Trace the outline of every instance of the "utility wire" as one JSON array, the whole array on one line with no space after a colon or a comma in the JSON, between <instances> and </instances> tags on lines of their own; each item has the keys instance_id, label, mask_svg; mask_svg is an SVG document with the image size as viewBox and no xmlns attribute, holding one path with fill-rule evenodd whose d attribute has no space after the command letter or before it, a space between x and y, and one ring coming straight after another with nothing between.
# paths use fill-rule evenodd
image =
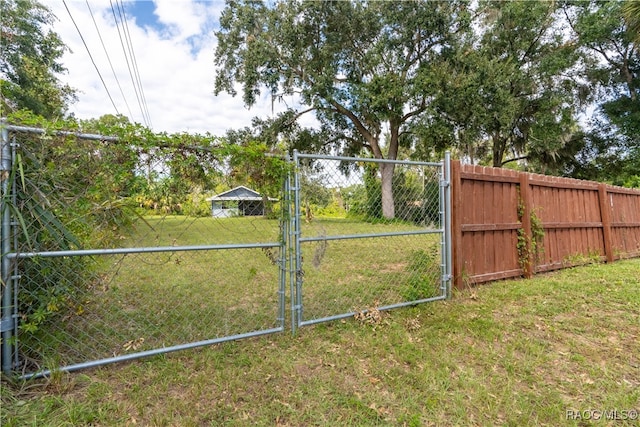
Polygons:
<instances>
[{"instance_id":1,"label":"utility wire","mask_svg":"<svg viewBox=\"0 0 640 427\"><path fill-rule=\"evenodd\" d=\"M88 46L86 43L84 38L71 13L69 9L65 0L62 1L77 31L85 47L93 65L96 71L97 72L105 90L115 110L118 115L120 114L110 93L100 72L95 62Z\"/></svg>"},{"instance_id":2,"label":"utility wire","mask_svg":"<svg viewBox=\"0 0 640 427\"><path fill-rule=\"evenodd\" d=\"M127 66L130 78L134 89L134 93L142 116L143 121L148 127L148 122L142 104L137 83L132 71L128 53L123 40L124 26L122 23L123 28L121 33L120 25L123 19L121 13L116 14L116 9L114 6L112 1L110 0L110 4L116 26ZM120 15L120 21L118 18L118 14Z\"/></svg>"},{"instance_id":3,"label":"utility wire","mask_svg":"<svg viewBox=\"0 0 640 427\"><path fill-rule=\"evenodd\" d=\"M149 127L152 127L151 119L149 114L148 107L142 84L134 48L133 47L132 39L129 30L124 7L122 4L122 0L115 0L119 5L123 19L121 20L124 24L124 30L130 49L130 53L134 70L134 74L137 80L142 102L146 115L148 122Z\"/></svg>"},{"instance_id":4,"label":"utility wire","mask_svg":"<svg viewBox=\"0 0 640 427\"><path fill-rule=\"evenodd\" d=\"M123 37L117 15L112 1L110 0L110 4L116 26L125 58L127 65L128 71L131 78L134 91L142 116L144 122L147 127L149 127L149 124L143 108L137 85L131 69L131 65L127 53L123 39Z\"/></svg>"},{"instance_id":5,"label":"utility wire","mask_svg":"<svg viewBox=\"0 0 640 427\"><path fill-rule=\"evenodd\" d=\"M92 19L97 32L104 51L110 66L111 70L116 81L121 94L127 108L128 114L129 112L129 117L134 117L129 106L118 78L113 66L109 55L94 17L94 15L90 6L88 0L85 0Z\"/></svg>"}]
</instances>

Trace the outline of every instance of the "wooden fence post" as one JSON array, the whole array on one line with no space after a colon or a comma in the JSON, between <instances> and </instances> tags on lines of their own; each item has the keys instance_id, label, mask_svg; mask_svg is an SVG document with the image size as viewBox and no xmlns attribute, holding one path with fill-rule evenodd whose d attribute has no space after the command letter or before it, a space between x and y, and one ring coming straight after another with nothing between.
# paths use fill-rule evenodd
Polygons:
<instances>
[{"instance_id":1,"label":"wooden fence post","mask_svg":"<svg viewBox=\"0 0 640 427\"><path fill-rule=\"evenodd\" d=\"M600 211L603 231L603 240L604 250L607 262L613 262L614 258L612 244L611 231L610 208L608 201L608 192L604 183L600 183L598 186L598 191Z\"/></svg>"},{"instance_id":2,"label":"wooden fence post","mask_svg":"<svg viewBox=\"0 0 640 427\"><path fill-rule=\"evenodd\" d=\"M522 227L523 233L518 235L518 255L526 278L532 278L534 271L534 258L532 240L532 227L531 220L532 204L528 173L520 173L520 199L521 207L519 206L521 217Z\"/></svg>"},{"instance_id":3,"label":"wooden fence post","mask_svg":"<svg viewBox=\"0 0 640 427\"><path fill-rule=\"evenodd\" d=\"M462 274L463 265L462 250L462 233L461 226L463 205L462 204L462 192L461 165L459 160L451 160L451 167L452 213L452 227L451 231L452 241L452 262L453 286L461 290L464 286Z\"/></svg>"}]
</instances>

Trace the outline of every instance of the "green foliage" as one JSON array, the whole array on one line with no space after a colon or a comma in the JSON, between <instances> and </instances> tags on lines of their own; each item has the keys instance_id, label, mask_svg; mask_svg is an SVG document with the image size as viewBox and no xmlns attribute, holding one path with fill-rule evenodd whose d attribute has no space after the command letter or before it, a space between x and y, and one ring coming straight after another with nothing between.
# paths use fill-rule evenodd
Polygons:
<instances>
[{"instance_id":1,"label":"green foliage","mask_svg":"<svg viewBox=\"0 0 640 427\"><path fill-rule=\"evenodd\" d=\"M121 236L138 217L140 208L154 209L164 213L180 213L193 216L208 216L210 212L205 193L206 187L212 187L220 175L219 162L227 153L218 147L218 140L207 136L154 134L142 126L130 124L125 117L109 116L84 122L50 121L26 111L9 116L9 123L43 129L42 133L11 131L10 138L16 142L16 153L7 192L3 194L3 205L17 220L17 252L36 252L115 247L120 245ZM98 260L88 257L40 257L19 261L17 268L21 276L19 306L21 339L34 350L41 343L49 325L81 315L84 310L81 296L99 289L101 279L97 272ZM76 132L99 132L118 136L95 139L83 139Z\"/></svg>"},{"instance_id":2,"label":"green foliage","mask_svg":"<svg viewBox=\"0 0 640 427\"><path fill-rule=\"evenodd\" d=\"M531 236L527 236L525 229L521 227L517 229L517 244L518 260L520 267L524 270L531 268L533 273L533 268L539 263L541 254L544 253L543 239L545 234L543 225L536 212L532 210L529 215L531 230ZM521 199L519 199L518 210L518 220L522 223L525 213L525 209ZM533 265L530 265L530 254L533 254Z\"/></svg>"},{"instance_id":3,"label":"green foliage","mask_svg":"<svg viewBox=\"0 0 640 427\"><path fill-rule=\"evenodd\" d=\"M270 4L245 1L229 3L222 13L216 53L217 68L215 93L226 92L236 95L236 84L241 85L244 103L252 106L264 87L275 97L298 94L304 105L314 110L323 130L344 154L360 154L364 150L376 158L397 159L401 136L419 116L426 112L430 101L437 89L433 84L432 73L449 57L455 34L467 26L467 11L465 2L303 2L287 1ZM384 218L392 219L395 215L391 181L392 173L382 174L382 209ZM387 136L382 132L385 126L390 130Z\"/></svg>"},{"instance_id":4,"label":"green foliage","mask_svg":"<svg viewBox=\"0 0 640 427\"><path fill-rule=\"evenodd\" d=\"M410 222L420 225L439 224L439 182L429 179L424 179L417 175L415 171L405 170L398 170L394 175L392 183L395 196L394 200L396 217L397 220ZM365 166L364 177L364 186L356 185L344 189L344 198L349 216L361 218L374 222L385 220L380 202L382 193L380 177L377 172L377 168L369 164Z\"/></svg>"},{"instance_id":5,"label":"green foliage","mask_svg":"<svg viewBox=\"0 0 640 427\"><path fill-rule=\"evenodd\" d=\"M69 86L61 84L56 74L65 71L60 61L66 47L56 33L47 28L54 24L55 18L48 8L34 0L0 0L0 20L1 32L0 55L0 116L6 116L8 112L26 109L36 114L49 118L61 117L66 113L69 103L76 99L74 92Z\"/></svg>"},{"instance_id":6,"label":"green foliage","mask_svg":"<svg viewBox=\"0 0 640 427\"><path fill-rule=\"evenodd\" d=\"M334 199L326 205L322 206L312 205L312 207L314 214L320 217L333 218L343 218L348 214L344 206L340 204L339 200Z\"/></svg>"},{"instance_id":7,"label":"green foliage","mask_svg":"<svg viewBox=\"0 0 640 427\"><path fill-rule=\"evenodd\" d=\"M334 198L334 195L331 189L327 188L319 178L310 176L310 174L303 173L300 178L301 194L301 199L308 203L318 206L324 207L331 203Z\"/></svg>"},{"instance_id":8,"label":"green foliage","mask_svg":"<svg viewBox=\"0 0 640 427\"><path fill-rule=\"evenodd\" d=\"M627 25L627 29L631 36L634 37L636 42L640 44L640 2L636 1L626 1L622 6L622 11Z\"/></svg>"},{"instance_id":9,"label":"green foliage","mask_svg":"<svg viewBox=\"0 0 640 427\"><path fill-rule=\"evenodd\" d=\"M312 216L325 217L345 217L347 213L347 209L343 195L344 191L341 189L335 189L327 188L320 178L311 176L311 174L304 173L300 175L300 196L302 203L305 208L310 210Z\"/></svg>"},{"instance_id":10,"label":"green foliage","mask_svg":"<svg viewBox=\"0 0 640 427\"><path fill-rule=\"evenodd\" d=\"M38 349L47 342L47 338L50 334L47 328L72 317L83 314L83 295L93 286L99 282L93 260L87 258L71 257L64 258L36 258L22 263L20 270L23 277L27 279L22 281L19 305L21 339L26 348Z\"/></svg>"},{"instance_id":11,"label":"green foliage","mask_svg":"<svg viewBox=\"0 0 640 427\"><path fill-rule=\"evenodd\" d=\"M394 188L396 212L397 218L406 221L421 225L439 224L440 220L439 215L439 184L437 180L427 178L419 176L415 171L407 170L400 170L394 175L393 184Z\"/></svg>"},{"instance_id":12,"label":"green foliage","mask_svg":"<svg viewBox=\"0 0 640 427\"><path fill-rule=\"evenodd\" d=\"M328 142L333 138L326 129L311 129L302 127L297 120L304 114L310 112L310 109L299 113L290 109L271 118L263 119L254 116L250 127L246 127L239 130L228 130L225 137L226 141L233 145L243 145L251 143L259 143L264 144L272 149L292 154L295 149L305 152L326 152L336 146L336 142Z\"/></svg>"},{"instance_id":13,"label":"green foliage","mask_svg":"<svg viewBox=\"0 0 640 427\"><path fill-rule=\"evenodd\" d=\"M377 176L375 168L367 168L365 172L364 179L366 192L365 217L368 220L376 220L382 219L383 215L382 212L382 207L380 202L382 193L380 180Z\"/></svg>"},{"instance_id":14,"label":"green foliage","mask_svg":"<svg viewBox=\"0 0 640 427\"><path fill-rule=\"evenodd\" d=\"M583 145L572 161L567 163L563 171L565 175L580 179L584 179L610 183L616 185L640 188L640 146L637 138L620 135L604 117L600 118L594 122L594 129L585 135Z\"/></svg>"},{"instance_id":15,"label":"green foliage","mask_svg":"<svg viewBox=\"0 0 640 427\"><path fill-rule=\"evenodd\" d=\"M17 143L16 156L8 190L3 196L3 204L19 222L16 252L37 252L82 249L88 247L108 247L118 240L118 231L130 224L131 214L128 210L129 188L133 178L136 157L130 145L78 139L74 136L62 136L53 131L46 130L44 134L12 132L11 136ZM18 311L21 317L20 328L25 332L24 339L39 342L42 336L42 328L53 322L72 316L81 311L78 295L98 282L92 271L95 260L85 257L50 258L37 258L19 262L18 268L22 277ZM21 113L20 118L41 122L40 118Z\"/></svg>"},{"instance_id":16,"label":"green foliage","mask_svg":"<svg viewBox=\"0 0 640 427\"><path fill-rule=\"evenodd\" d=\"M186 201L182 205L182 213L187 216L194 217L209 217L211 214L211 204L207 200L207 196L200 192L193 192L188 195Z\"/></svg>"},{"instance_id":17,"label":"green foliage","mask_svg":"<svg viewBox=\"0 0 640 427\"><path fill-rule=\"evenodd\" d=\"M366 194L366 188L364 185L356 184L345 188L341 189L341 196L344 201L346 212L347 210L347 217L358 218L366 216L367 211Z\"/></svg>"},{"instance_id":18,"label":"green foliage","mask_svg":"<svg viewBox=\"0 0 640 427\"><path fill-rule=\"evenodd\" d=\"M228 144L221 153L228 159L230 170L228 177L230 185L247 185L260 193L263 197L266 217L273 217L278 214L274 211L274 203L269 198L278 198L283 188L283 184L290 167L283 154L276 149L272 149L264 143L253 141L247 141L244 145Z\"/></svg>"},{"instance_id":19,"label":"green foliage","mask_svg":"<svg viewBox=\"0 0 640 427\"><path fill-rule=\"evenodd\" d=\"M447 147L453 143L463 154L474 160L498 167L517 161L525 161L529 169L541 171L573 155L571 141L577 128L576 117L579 100L576 96L577 84L572 72L578 58L573 45L566 43L566 37L558 21L557 4L553 2L484 1L478 4L476 27L479 31L460 41L462 46L448 64L440 69L436 76L442 89L433 103L436 113L423 123L419 131L425 141L434 141L438 147Z\"/></svg>"},{"instance_id":20,"label":"green foliage","mask_svg":"<svg viewBox=\"0 0 640 427\"><path fill-rule=\"evenodd\" d=\"M198 217L210 215L210 207L206 199L212 190L221 183L226 168L230 168L229 177L237 183L253 186L266 196L278 197L288 169L287 163L262 144L232 145L207 135L157 134L120 116L107 116L83 122L63 121L50 121L26 111L9 116L9 123L40 128L44 133L20 132L12 131L10 137L15 138L17 149L9 190L3 196L3 204L19 222L16 252L35 252L114 247L140 213L178 214ZM88 257L42 258L21 261L18 268L24 278L20 284L21 293L19 310L22 339L31 343L31 348L37 348L49 325L82 314L83 310L80 295L92 291L101 283L95 269L97 261ZM76 132L97 132L113 136L94 140L81 138Z\"/></svg>"},{"instance_id":21,"label":"green foliage","mask_svg":"<svg viewBox=\"0 0 640 427\"><path fill-rule=\"evenodd\" d=\"M635 1L590 1L586 2L567 2L564 9L572 31L572 42L580 47L583 66L582 72L589 85L589 90L598 107L575 161L569 163L565 173L574 177L600 180L622 185L634 186L640 175L640 100L640 51L638 41L638 31L633 26L634 9L638 7Z\"/></svg>"},{"instance_id":22,"label":"green foliage","mask_svg":"<svg viewBox=\"0 0 640 427\"><path fill-rule=\"evenodd\" d=\"M562 174L628 184L637 181L638 171L638 56L637 31L633 29L633 2L609 1L518 2L484 1L471 4L452 2L280 2L272 5L259 2L233 2L224 10L218 35L216 92L226 91L234 94L239 83L246 105L252 105L265 87L275 97L300 93L304 105L314 109L327 141L323 145L314 139L313 148L339 150L348 155L362 155L363 149L376 158L396 158L400 152L417 159L425 159L450 148L475 162L551 174ZM381 217L372 210L382 209L382 218L396 217L395 208L404 206L386 193L394 191L393 174L381 173L381 190L377 192L372 182L368 193L370 216ZM589 103L600 103L600 111L608 124L608 131L595 124L591 130L579 118ZM262 136L289 129L299 116L293 111L262 127ZM384 204L377 206L372 195L379 194ZM627 14L627 29L622 18L624 9ZM302 144L292 139L287 144Z\"/></svg>"},{"instance_id":23,"label":"green foliage","mask_svg":"<svg viewBox=\"0 0 640 427\"><path fill-rule=\"evenodd\" d=\"M438 287L434 283L434 277L438 278L440 271L440 264L441 262L438 242L433 242L427 250L412 250L410 259L406 269L410 274L407 285L407 288L403 290L403 297L407 301L416 301L422 299L434 297L438 295Z\"/></svg>"}]
</instances>

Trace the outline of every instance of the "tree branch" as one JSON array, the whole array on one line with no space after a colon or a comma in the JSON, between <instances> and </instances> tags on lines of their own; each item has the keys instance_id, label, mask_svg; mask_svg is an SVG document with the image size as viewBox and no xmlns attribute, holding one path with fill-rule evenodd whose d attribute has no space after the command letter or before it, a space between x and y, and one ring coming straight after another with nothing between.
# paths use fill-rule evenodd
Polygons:
<instances>
[{"instance_id":1,"label":"tree branch","mask_svg":"<svg viewBox=\"0 0 640 427\"><path fill-rule=\"evenodd\" d=\"M403 123L405 122L412 117L417 115L425 111L426 109L426 101L423 97L419 107L415 110L409 112L402 117L401 116L400 122Z\"/></svg>"},{"instance_id":2,"label":"tree branch","mask_svg":"<svg viewBox=\"0 0 640 427\"><path fill-rule=\"evenodd\" d=\"M285 123L285 125L289 126L290 125L297 121L297 119L301 117L303 115L309 112L316 110L316 108L315 107L311 107L307 109L296 113L293 118Z\"/></svg>"},{"instance_id":3,"label":"tree branch","mask_svg":"<svg viewBox=\"0 0 640 427\"><path fill-rule=\"evenodd\" d=\"M369 143L375 156L378 158L384 158L376 139L372 133L368 130L357 116L351 111L346 108L336 101L332 99L327 99L328 103L333 106L336 112L345 116L352 122L358 131Z\"/></svg>"},{"instance_id":4,"label":"tree branch","mask_svg":"<svg viewBox=\"0 0 640 427\"><path fill-rule=\"evenodd\" d=\"M521 156L506 160L501 163L501 166L503 166L506 164L517 161L521 160L525 160L529 158L529 155L523 155L525 156Z\"/></svg>"}]
</instances>

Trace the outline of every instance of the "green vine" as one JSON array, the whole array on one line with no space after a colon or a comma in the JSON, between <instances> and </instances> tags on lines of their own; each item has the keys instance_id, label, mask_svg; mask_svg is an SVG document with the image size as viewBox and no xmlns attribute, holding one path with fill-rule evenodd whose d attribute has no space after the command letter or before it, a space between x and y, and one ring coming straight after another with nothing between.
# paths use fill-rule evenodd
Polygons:
<instances>
[{"instance_id":1,"label":"green vine","mask_svg":"<svg viewBox=\"0 0 640 427\"><path fill-rule=\"evenodd\" d=\"M534 255L534 260L537 265L540 260L541 256L544 252L543 239L545 234L544 229L542 222L538 216L537 216L536 212L532 210L530 216L531 227L532 237L531 248Z\"/></svg>"},{"instance_id":2,"label":"green vine","mask_svg":"<svg viewBox=\"0 0 640 427\"><path fill-rule=\"evenodd\" d=\"M517 228L517 243L518 259L520 267L525 270L532 266L529 265L530 254L533 254L534 266L539 263L541 256L544 252L543 239L545 234L542 222L534 210L531 210L529 217L531 226L531 241L529 242L523 227ZM522 200L519 196L518 209L518 220L522 223L524 217L525 211L524 205Z\"/></svg>"},{"instance_id":3,"label":"green vine","mask_svg":"<svg viewBox=\"0 0 640 427\"><path fill-rule=\"evenodd\" d=\"M2 120L0 128L10 124L9 137L15 144L14 166L7 177L7 190L0 194L3 208L10 210L18 225L15 229L15 252L45 252L91 248L116 248L127 229L140 220L150 227L143 217L148 214L168 214L198 216L209 216L211 211L205 195L240 184L253 186L263 195L270 214L278 217L278 209L289 210L283 203L271 202L270 198L279 198L283 183L291 167L284 157L286 148L253 141L236 144L212 135L156 133L121 116L104 115L100 119L51 121L25 111L19 111ZM99 261L88 257L35 258L19 262L20 299L17 309L20 320L21 340L29 343L22 348L37 349L45 340L50 326L83 314L86 308L80 302L87 292L100 291L102 284ZM265 254L273 264L283 256L275 249L265 249ZM108 136L104 138L86 138L87 134Z\"/></svg>"}]
</instances>

